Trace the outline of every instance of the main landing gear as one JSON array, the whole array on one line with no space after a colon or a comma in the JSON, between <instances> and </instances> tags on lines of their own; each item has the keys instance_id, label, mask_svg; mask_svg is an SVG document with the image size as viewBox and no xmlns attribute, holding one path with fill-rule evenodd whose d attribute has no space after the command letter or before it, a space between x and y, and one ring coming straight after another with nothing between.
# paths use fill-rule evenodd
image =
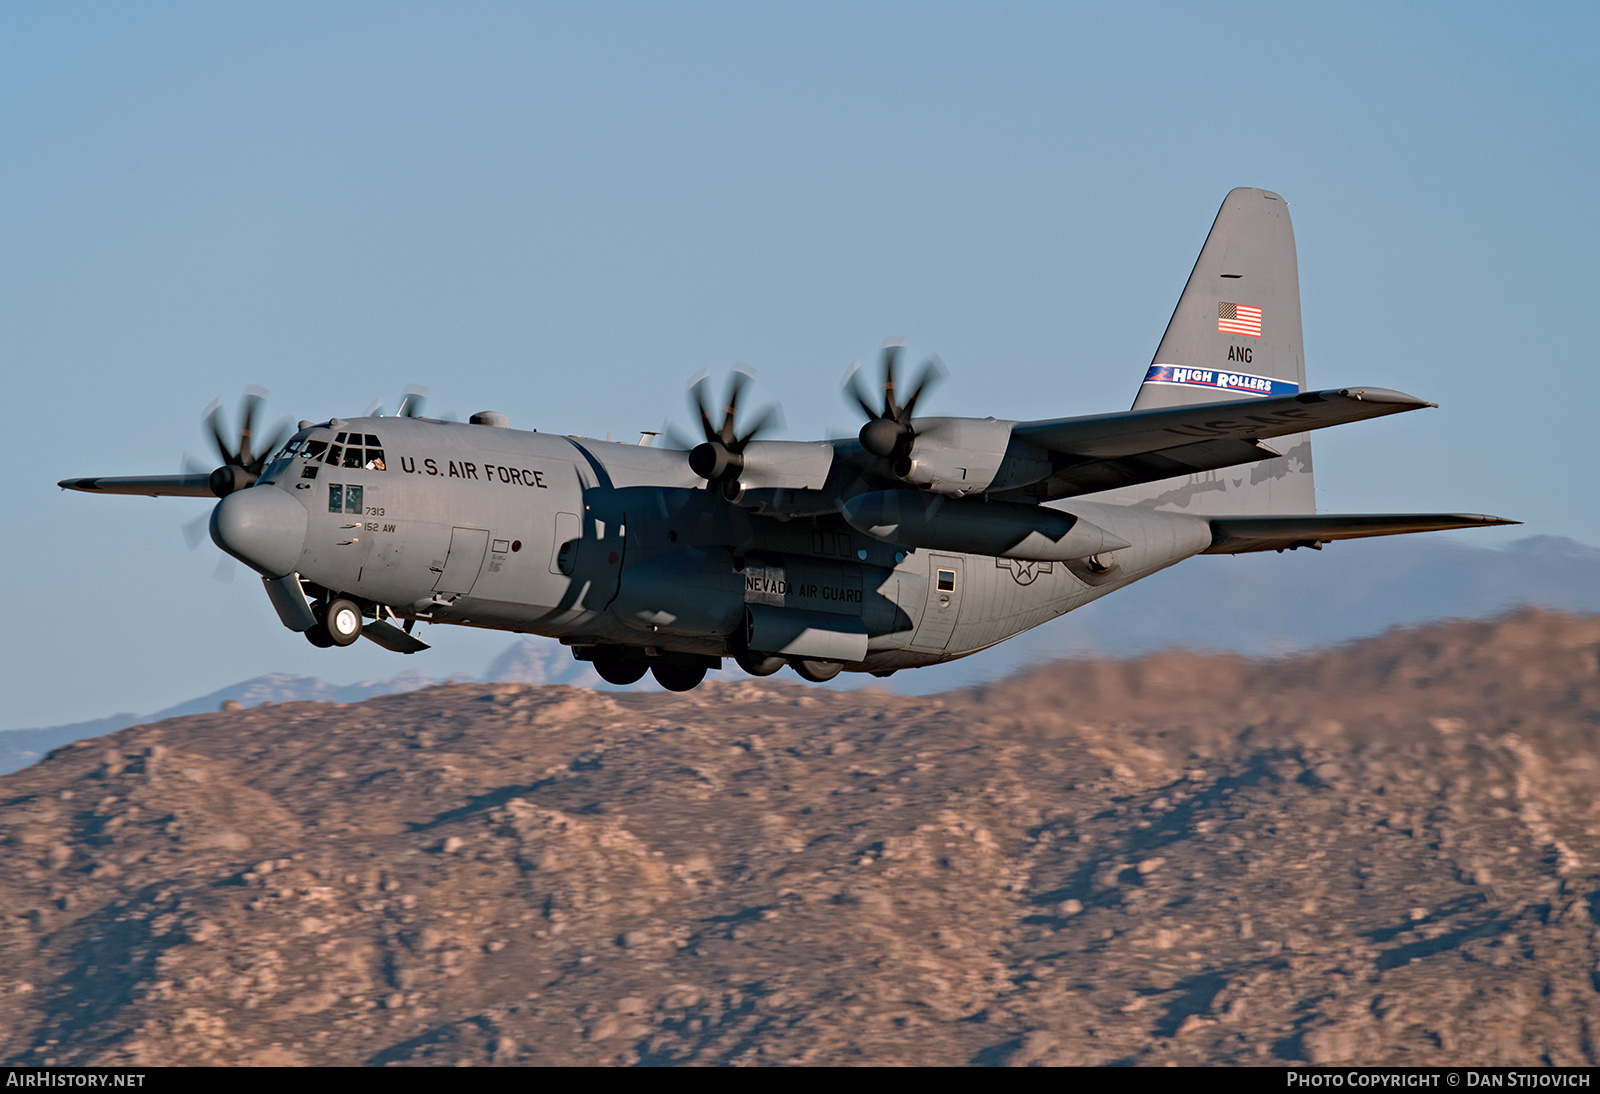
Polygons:
<instances>
[{"instance_id":1,"label":"main landing gear","mask_svg":"<svg viewBox=\"0 0 1600 1094\"><path fill-rule=\"evenodd\" d=\"M606 682L619 686L625 686L636 682L644 676L649 666L643 651L632 647L603 645L595 648L592 659L592 663L596 671Z\"/></svg>"},{"instance_id":2,"label":"main landing gear","mask_svg":"<svg viewBox=\"0 0 1600 1094\"><path fill-rule=\"evenodd\" d=\"M663 688L675 692L693 691L704 679L709 666L671 656L651 658L640 648L614 645L601 645L593 648L589 658L595 669L602 679L614 685L624 686L637 682L649 671Z\"/></svg>"},{"instance_id":3,"label":"main landing gear","mask_svg":"<svg viewBox=\"0 0 1600 1094\"><path fill-rule=\"evenodd\" d=\"M704 665L692 666L669 663L659 663L651 667L651 673L662 687L672 692L686 692L694 689L704 680L707 670Z\"/></svg>"},{"instance_id":4,"label":"main landing gear","mask_svg":"<svg viewBox=\"0 0 1600 1094\"><path fill-rule=\"evenodd\" d=\"M818 683L830 681L839 674L843 667L842 663L834 662L797 659L790 662L796 673L803 679L809 682Z\"/></svg>"},{"instance_id":5,"label":"main landing gear","mask_svg":"<svg viewBox=\"0 0 1600 1094\"><path fill-rule=\"evenodd\" d=\"M747 674L758 677L770 676L781 670L788 663L786 659L780 656L768 655L746 651L735 656L736 662Z\"/></svg>"}]
</instances>

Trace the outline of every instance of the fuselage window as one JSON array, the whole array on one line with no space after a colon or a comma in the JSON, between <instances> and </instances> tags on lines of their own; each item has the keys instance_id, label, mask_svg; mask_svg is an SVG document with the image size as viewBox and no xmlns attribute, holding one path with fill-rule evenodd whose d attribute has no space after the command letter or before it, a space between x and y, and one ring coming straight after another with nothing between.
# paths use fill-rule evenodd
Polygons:
<instances>
[{"instance_id":1,"label":"fuselage window","mask_svg":"<svg viewBox=\"0 0 1600 1094\"><path fill-rule=\"evenodd\" d=\"M329 513L339 513L343 511L344 497L342 484L330 484L328 509Z\"/></svg>"},{"instance_id":2,"label":"fuselage window","mask_svg":"<svg viewBox=\"0 0 1600 1094\"><path fill-rule=\"evenodd\" d=\"M944 569L937 570L937 578L936 587L939 592L950 592L955 590L955 571Z\"/></svg>"},{"instance_id":3,"label":"fuselage window","mask_svg":"<svg viewBox=\"0 0 1600 1094\"><path fill-rule=\"evenodd\" d=\"M355 485L346 485L345 490L345 513L350 514L361 514L363 510L363 487Z\"/></svg>"}]
</instances>

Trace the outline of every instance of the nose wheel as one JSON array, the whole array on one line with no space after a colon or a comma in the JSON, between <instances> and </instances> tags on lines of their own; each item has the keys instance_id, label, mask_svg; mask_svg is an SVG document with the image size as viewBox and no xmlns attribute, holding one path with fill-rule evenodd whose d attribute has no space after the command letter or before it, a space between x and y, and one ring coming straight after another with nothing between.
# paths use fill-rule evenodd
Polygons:
<instances>
[{"instance_id":1,"label":"nose wheel","mask_svg":"<svg viewBox=\"0 0 1600 1094\"><path fill-rule=\"evenodd\" d=\"M362 636L362 611L356 603L343 597L336 597L317 611L318 622L304 633L309 643L320 648L340 647L349 646Z\"/></svg>"}]
</instances>

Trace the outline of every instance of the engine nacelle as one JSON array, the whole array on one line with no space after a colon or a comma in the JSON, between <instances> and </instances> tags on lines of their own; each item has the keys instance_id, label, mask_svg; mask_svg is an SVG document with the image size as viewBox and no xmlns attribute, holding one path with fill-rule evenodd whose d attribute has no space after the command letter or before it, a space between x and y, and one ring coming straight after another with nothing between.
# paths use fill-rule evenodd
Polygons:
<instances>
[{"instance_id":1,"label":"engine nacelle","mask_svg":"<svg viewBox=\"0 0 1600 1094\"><path fill-rule=\"evenodd\" d=\"M738 453L719 442L709 441L695 447L688 456L691 469L702 478L710 480L736 480L745 489L783 489L794 490L819 489L825 484L833 463L834 450L827 442L750 441Z\"/></svg>"},{"instance_id":2,"label":"engine nacelle","mask_svg":"<svg viewBox=\"0 0 1600 1094\"><path fill-rule=\"evenodd\" d=\"M936 493L958 496L1026 485L1047 477L1054 469L1047 452L1012 437L1013 421L969 418L928 418L914 420L915 436L908 455L898 458L893 471L903 480Z\"/></svg>"}]
</instances>

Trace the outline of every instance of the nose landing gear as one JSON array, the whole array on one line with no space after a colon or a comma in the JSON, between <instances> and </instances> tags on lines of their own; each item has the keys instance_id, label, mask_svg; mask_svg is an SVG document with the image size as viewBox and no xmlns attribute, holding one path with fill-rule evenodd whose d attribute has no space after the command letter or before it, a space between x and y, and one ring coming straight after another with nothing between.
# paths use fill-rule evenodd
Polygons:
<instances>
[{"instance_id":1,"label":"nose landing gear","mask_svg":"<svg viewBox=\"0 0 1600 1094\"><path fill-rule=\"evenodd\" d=\"M362 613L360 607L351 600L336 596L325 605L319 605L313 609L318 621L313 627L303 633L311 644L320 648L340 647L349 646L360 638L362 633Z\"/></svg>"}]
</instances>

